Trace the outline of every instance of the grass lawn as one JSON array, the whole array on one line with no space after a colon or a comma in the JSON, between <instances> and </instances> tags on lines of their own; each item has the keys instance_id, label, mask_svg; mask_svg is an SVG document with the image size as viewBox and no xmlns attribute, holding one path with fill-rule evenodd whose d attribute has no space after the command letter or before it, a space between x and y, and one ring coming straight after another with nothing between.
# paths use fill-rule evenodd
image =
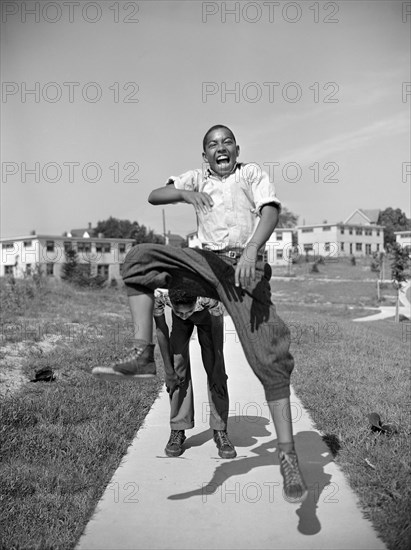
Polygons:
<instances>
[{"instance_id":1,"label":"grass lawn","mask_svg":"<svg viewBox=\"0 0 411 550\"><path fill-rule=\"evenodd\" d=\"M43 283L36 287L26 282L13 290L3 288L2 344L0 354L2 372L19 370L20 387L9 392L0 390L2 463L0 467L1 523L0 548L66 549L74 547L106 486L158 393L163 376L159 360L159 381L134 385L96 381L89 374L93 366L110 362L122 353L123 343L130 335L129 316L125 294L121 289L75 291L67 285ZM410 394L409 360L410 340L409 321L397 324L390 320L355 324L352 319L371 312L363 309L368 290L364 281L358 280L345 287L339 282L301 281L291 280L273 280L273 289L279 313L290 327L296 366L292 379L293 386L321 432L341 447L335 458L359 496L365 515L370 518L390 550L408 548L410 536ZM371 432L367 414L378 412L384 422L394 423L399 431L389 438ZM40 366L51 366L57 373L56 383L27 383ZM311 292L319 297L316 301L308 297Z\"/></svg>"},{"instance_id":2,"label":"grass lawn","mask_svg":"<svg viewBox=\"0 0 411 550\"><path fill-rule=\"evenodd\" d=\"M124 320L129 318L125 293L121 290L75 291L67 285L44 284L33 296L27 283L11 293L2 286L3 317L0 361L2 374L18 370L21 387L16 391L6 391L10 378L0 380L0 444L2 455L0 470L1 529L0 548L73 549L97 503L154 401L162 384L163 374L160 366L158 380L139 384L113 383L95 380L89 375L93 366L106 364L122 354L122 343L130 334L130 328ZM36 369L44 366L53 368L58 378L55 382L30 383Z\"/></svg>"},{"instance_id":3,"label":"grass lawn","mask_svg":"<svg viewBox=\"0 0 411 550\"><path fill-rule=\"evenodd\" d=\"M322 310L318 311L301 306L288 307L283 304L277 310L292 329L293 339L292 350L296 364L292 379L293 387L307 409L319 430L331 441L338 442L341 447L335 458L359 497L366 517L370 518L389 549L407 549L410 543L410 505L411 499L410 470L410 437L411 433L410 410L410 322L397 324L390 320L356 324L344 317L344 310L334 310L332 317ZM377 411L383 423L395 424L398 433L389 437L371 432L367 415Z\"/></svg>"}]
</instances>

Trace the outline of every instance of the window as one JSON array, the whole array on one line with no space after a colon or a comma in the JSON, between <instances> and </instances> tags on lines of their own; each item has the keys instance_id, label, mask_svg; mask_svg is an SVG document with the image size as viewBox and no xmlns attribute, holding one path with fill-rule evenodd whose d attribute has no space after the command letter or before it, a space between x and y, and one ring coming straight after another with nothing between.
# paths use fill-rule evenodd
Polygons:
<instances>
[{"instance_id":1,"label":"window","mask_svg":"<svg viewBox=\"0 0 411 550\"><path fill-rule=\"evenodd\" d=\"M110 243L97 243L96 246L96 252L110 253L111 251L111 247Z\"/></svg>"},{"instance_id":2,"label":"window","mask_svg":"<svg viewBox=\"0 0 411 550\"><path fill-rule=\"evenodd\" d=\"M313 232L313 228L303 228L302 230L302 234L303 233Z\"/></svg>"},{"instance_id":3,"label":"window","mask_svg":"<svg viewBox=\"0 0 411 550\"><path fill-rule=\"evenodd\" d=\"M87 242L78 242L77 244L77 248L78 252L91 252L91 243Z\"/></svg>"},{"instance_id":4,"label":"window","mask_svg":"<svg viewBox=\"0 0 411 550\"><path fill-rule=\"evenodd\" d=\"M353 231L351 227L349 230L349 234L352 235L353 233Z\"/></svg>"},{"instance_id":5,"label":"window","mask_svg":"<svg viewBox=\"0 0 411 550\"><path fill-rule=\"evenodd\" d=\"M307 252L314 250L313 249L313 244L307 244L309 243L305 244L304 245L304 251Z\"/></svg>"},{"instance_id":6,"label":"window","mask_svg":"<svg viewBox=\"0 0 411 550\"><path fill-rule=\"evenodd\" d=\"M276 258L278 259L282 259L283 257L283 250L277 250L276 253Z\"/></svg>"},{"instance_id":7,"label":"window","mask_svg":"<svg viewBox=\"0 0 411 550\"><path fill-rule=\"evenodd\" d=\"M67 252L71 250L72 250L72 243L67 241L65 242L64 243L64 251Z\"/></svg>"},{"instance_id":8,"label":"window","mask_svg":"<svg viewBox=\"0 0 411 550\"><path fill-rule=\"evenodd\" d=\"M368 255L372 254L371 253L371 244L366 244L365 247L365 253Z\"/></svg>"},{"instance_id":9,"label":"window","mask_svg":"<svg viewBox=\"0 0 411 550\"><path fill-rule=\"evenodd\" d=\"M344 250L344 242L341 242L340 245L342 253Z\"/></svg>"},{"instance_id":10,"label":"window","mask_svg":"<svg viewBox=\"0 0 411 550\"><path fill-rule=\"evenodd\" d=\"M109 275L109 265L107 264L102 264L97 266L97 275L106 279L108 279Z\"/></svg>"},{"instance_id":11,"label":"window","mask_svg":"<svg viewBox=\"0 0 411 550\"><path fill-rule=\"evenodd\" d=\"M54 241L46 241L46 248L47 252L54 252L55 248L55 244Z\"/></svg>"},{"instance_id":12,"label":"window","mask_svg":"<svg viewBox=\"0 0 411 550\"><path fill-rule=\"evenodd\" d=\"M328 242L326 242L324 246L324 251L329 252L330 250L330 243Z\"/></svg>"},{"instance_id":13,"label":"window","mask_svg":"<svg viewBox=\"0 0 411 550\"><path fill-rule=\"evenodd\" d=\"M126 245L123 243L119 243L118 247L119 251L119 253L125 253L126 249Z\"/></svg>"},{"instance_id":14,"label":"window","mask_svg":"<svg viewBox=\"0 0 411 550\"><path fill-rule=\"evenodd\" d=\"M326 226L321 229L324 231L329 231L331 230L331 226Z\"/></svg>"},{"instance_id":15,"label":"window","mask_svg":"<svg viewBox=\"0 0 411 550\"><path fill-rule=\"evenodd\" d=\"M356 243L356 251L357 251L361 252L362 250L362 243Z\"/></svg>"},{"instance_id":16,"label":"window","mask_svg":"<svg viewBox=\"0 0 411 550\"><path fill-rule=\"evenodd\" d=\"M380 246L379 242L376 246L376 251L379 252L380 250Z\"/></svg>"},{"instance_id":17,"label":"window","mask_svg":"<svg viewBox=\"0 0 411 550\"><path fill-rule=\"evenodd\" d=\"M5 275L13 275L13 266L11 265L6 265L5 268Z\"/></svg>"},{"instance_id":18,"label":"window","mask_svg":"<svg viewBox=\"0 0 411 550\"><path fill-rule=\"evenodd\" d=\"M377 234L376 232L377 236L380 236L380 230L377 230Z\"/></svg>"},{"instance_id":19,"label":"window","mask_svg":"<svg viewBox=\"0 0 411 550\"><path fill-rule=\"evenodd\" d=\"M53 276L54 274L54 263L50 263L50 262L46 264L46 274L49 276Z\"/></svg>"},{"instance_id":20,"label":"window","mask_svg":"<svg viewBox=\"0 0 411 550\"><path fill-rule=\"evenodd\" d=\"M342 234L346 233L345 232L344 228L340 228L340 233Z\"/></svg>"},{"instance_id":21,"label":"window","mask_svg":"<svg viewBox=\"0 0 411 550\"><path fill-rule=\"evenodd\" d=\"M356 228L355 234L358 235L362 235L362 228Z\"/></svg>"},{"instance_id":22,"label":"window","mask_svg":"<svg viewBox=\"0 0 411 550\"><path fill-rule=\"evenodd\" d=\"M370 229L365 229L365 235L368 236L372 236L372 230Z\"/></svg>"},{"instance_id":23,"label":"window","mask_svg":"<svg viewBox=\"0 0 411 550\"><path fill-rule=\"evenodd\" d=\"M11 243L6 243L8 244L3 244L2 247L4 250L9 250L14 249L14 245Z\"/></svg>"},{"instance_id":24,"label":"window","mask_svg":"<svg viewBox=\"0 0 411 550\"><path fill-rule=\"evenodd\" d=\"M27 247L31 247L32 245L32 240L27 240L25 241L24 242L24 246Z\"/></svg>"}]
</instances>

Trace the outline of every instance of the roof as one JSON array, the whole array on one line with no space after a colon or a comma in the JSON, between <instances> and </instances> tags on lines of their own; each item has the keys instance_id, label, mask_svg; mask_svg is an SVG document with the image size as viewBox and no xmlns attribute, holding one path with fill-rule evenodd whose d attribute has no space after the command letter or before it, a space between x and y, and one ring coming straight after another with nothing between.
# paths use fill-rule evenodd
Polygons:
<instances>
[{"instance_id":1,"label":"roof","mask_svg":"<svg viewBox=\"0 0 411 550\"><path fill-rule=\"evenodd\" d=\"M363 213L364 213L366 217L370 220L370 223L378 223L379 213L380 215L380 210L378 209L358 209Z\"/></svg>"},{"instance_id":2,"label":"roof","mask_svg":"<svg viewBox=\"0 0 411 550\"><path fill-rule=\"evenodd\" d=\"M353 212L352 212L350 216L344 220L344 224L349 224L349 220L351 220L356 214L360 214L364 220L370 224L375 225L379 222L378 221L380 210L378 209L357 209ZM352 225L357 225L359 224L354 222Z\"/></svg>"},{"instance_id":3,"label":"roof","mask_svg":"<svg viewBox=\"0 0 411 550\"><path fill-rule=\"evenodd\" d=\"M67 241L71 240L76 241L82 240L86 241L90 241L90 237L70 237L62 235L27 235L25 236L14 236L6 238L0 238L0 242L10 242L34 240L44 240ZM118 242L133 243L136 241L133 239L117 238L106 238L92 237L92 242Z\"/></svg>"},{"instance_id":4,"label":"roof","mask_svg":"<svg viewBox=\"0 0 411 550\"><path fill-rule=\"evenodd\" d=\"M94 230L89 228L85 228L83 229L73 229L68 232L72 237L83 237L83 236L86 232L91 238L94 234Z\"/></svg>"}]
</instances>

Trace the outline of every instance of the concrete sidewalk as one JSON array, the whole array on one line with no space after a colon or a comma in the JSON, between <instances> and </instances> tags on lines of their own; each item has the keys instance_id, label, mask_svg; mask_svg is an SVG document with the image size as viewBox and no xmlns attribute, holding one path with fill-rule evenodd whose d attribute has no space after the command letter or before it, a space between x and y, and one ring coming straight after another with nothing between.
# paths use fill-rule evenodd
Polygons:
<instances>
[{"instance_id":1,"label":"concrete sidewalk","mask_svg":"<svg viewBox=\"0 0 411 550\"><path fill-rule=\"evenodd\" d=\"M219 459L208 423L208 406L205 375L200 356L200 348L196 339L191 344L193 378L196 407L196 428L186 432L185 452L180 458L167 458L163 451L169 436L169 410L168 395L164 390L157 399L100 501L77 546L77 550L130 549L328 549L363 549L376 550L386 548L359 509L356 498L298 399L292 395L292 409L296 445L302 470L310 490L307 500L301 505L291 505L282 498L282 481L277 457L275 436L261 385L247 364L230 318L225 318L225 352L230 394L229 434L239 456L233 460Z\"/></svg>"},{"instance_id":2,"label":"concrete sidewalk","mask_svg":"<svg viewBox=\"0 0 411 550\"><path fill-rule=\"evenodd\" d=\"M353 321L358 322L373 321L395 317L396 310L395 306L380 306L378 313L373 314L368 316L354 319ZM399 299L401 304L399 308L399 314L411 320L411 305L407 297L407 289L411 287L411 282L407 282L401 290L399 295Z\"/></svg>"}]
</instances>

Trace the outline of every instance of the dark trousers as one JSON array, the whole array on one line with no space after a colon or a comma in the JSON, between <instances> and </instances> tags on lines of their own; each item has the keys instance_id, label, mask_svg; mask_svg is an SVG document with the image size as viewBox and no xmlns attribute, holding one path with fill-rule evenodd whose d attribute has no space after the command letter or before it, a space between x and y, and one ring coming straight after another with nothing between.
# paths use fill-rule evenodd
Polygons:
<instances>
[{"instance_id":1,"label":"dark trousers","mask_svg":"<svg viewBox=\"0 0 411 550\"><path fill-rule=\"evenodd\" d=\"M194 294L221 300L232 318L246 357L249 364L263 385L267 401L274 401L290 396L290 376L294 365L293 358L289 351L290 335L288 328L278 315L272 302L270 285L271 269L269 265L259 261L256 266L256 280L244 288L234 287L234 276L236 260L205 250L150 244L135 245L127 254L123 268L123 278L129 297L139 292L151 293L157 288L167 288L177 286L188 289Z\"/></svg>"},{"instance_id":2,"label":"dark trousers","mask_svg":"<svg viewBox=\"0 0 411 550\"><path fill-rule=\"evenodd\" d=\"M193 388L189 350L190 341L195 325L197 328L197 333L200 346L203 364L207 374L208 386L208 403L202 403L202 420L208 418L210 427L215 430L226 430L229 407L229 401L223 351L223 315L213 318L207 309L192 314L187 320L183 320L172 312L172 328L170 338L170 348L174 364L175 371L181 381L179 385L170 398L170 428L174 430L184 430L194 427L194 409ZM213 320L215 324L214 332L212 325Z\"/></svg>"}]
</instances>

